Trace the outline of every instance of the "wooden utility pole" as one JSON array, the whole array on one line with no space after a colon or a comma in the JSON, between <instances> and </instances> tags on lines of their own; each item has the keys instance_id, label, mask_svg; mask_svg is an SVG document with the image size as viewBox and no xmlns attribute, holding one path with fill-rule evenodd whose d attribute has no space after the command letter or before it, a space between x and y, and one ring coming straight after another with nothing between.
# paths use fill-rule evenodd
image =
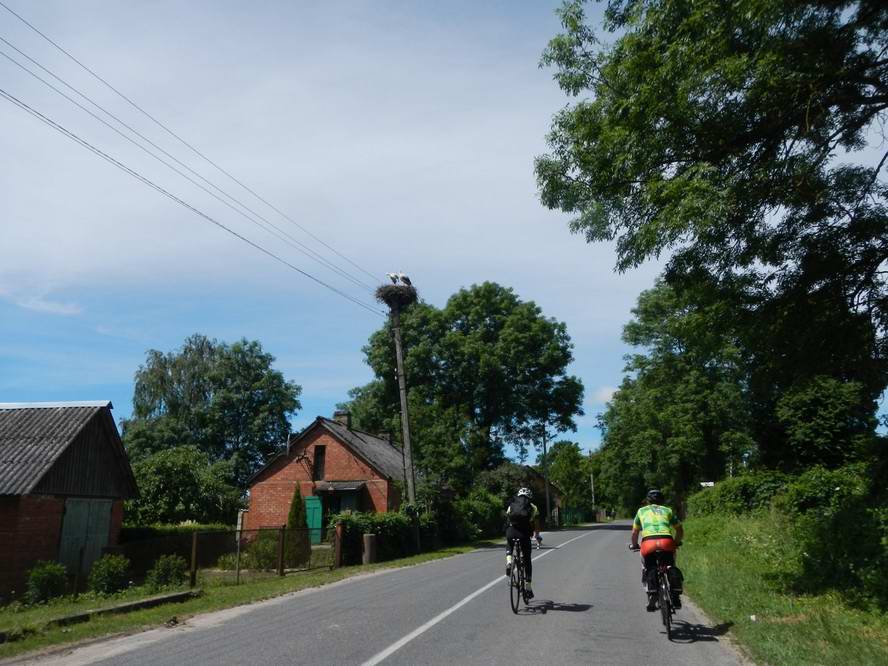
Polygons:
<instances>
[{"instance_id":1,"label":"wooden utility pole","mask_svg":"<svg viewBox=\"0 0 888 666\"><path fill-rule=\"evenodd\" d=\"M395 304L391 308L392 323L396 357L398 387L400 397L403 449L408 500L411 504L415 504L415 477L410 436L406 384L403 357L400 322L400 304Z\"/></svg>"},{"instance_id":2,"label":"wooden utility pole","mask_svg":"<svg viewBox=\"0 0 888 666\"><path fill-rule=\"evenodd\" d=\"M408 500L411 505L415 505L415 476L409 425L406 379L404 365L400 315L402 310L417 301L418 295L407 275L391 273L387 276L392 280L392 285L382 285L376 291L377 300L387 305L390 309L392 329L395 347L397 379L400 401L402 432L402 450L404 458L405 476Z\"/></svg>"},{"instance_id":3,"label":"wooden utility pole","mask_svg":"<svg viewBox=\"0 0 888 666\"><path fill-rule=\"evenodd\" d=\"M544 422L542 429L543 461L543 472L545 485L546 507L546 520L547 524L551 517L550 494L549 487L548 468L547 445L547 439L546 426Z\"/></svg>"}]
</instances>

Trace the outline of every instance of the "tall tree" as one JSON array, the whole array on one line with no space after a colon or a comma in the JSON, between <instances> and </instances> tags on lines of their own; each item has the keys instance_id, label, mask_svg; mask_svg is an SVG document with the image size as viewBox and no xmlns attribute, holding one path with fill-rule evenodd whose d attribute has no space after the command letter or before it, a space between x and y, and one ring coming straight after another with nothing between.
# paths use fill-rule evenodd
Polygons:
<instances>
[{"instance_id":1,"label":"tall tree","mask_svg":"<svg viewBox=\"0 0 888 666\"><path fill-rule=\"evenodd\" d=\"M450 484L457 478L463 483L480 470L492 469L504 461L504 443L527 446L531 430L544 404L549 407L548 420L564 430L574 428L573 417L581 412L583 389L581 382L566 372L572 359L572 345L564 324L544 316L536 303L522 301L511 289L489 282L458 291L441 310L424 303L413 305L402 317L411 410L416 416L416 458L418 466L428 473L441 474ZM372 335L365 349L366 359L376 375L374 382L352 392L352 404L361 428L397 432L397 398L390 330L388 324Z\"/></svg>"},{"instance_id":2,"label":"tall tree","mask_svg":"<svg viewBox=\"0 0 888 666\"><path fill-rule=\"evenodd\" d=\"M545 462L548 468L550 479L563 493L562 499L565 506L570 508L592 510L589 458L583 454L578 443L561 440L553 443L549 449L545 461L541 453L538 457L537 466L540 470Z\"/></svg>"},{"instance_id":3,"label":"tall tree","mask_svg":"<svg viewBox=\"0 0 888 666\"><path fill-rule=\"evenodd\" d=\"M633 318L624 328L623 340L639 349L627 358L626 377L600 417L603 439L601 455L601 486L607 496L623 507L635 506L649 487L658 486L681 498L700 481L718 479L751 463L757 453L752 434L750 399L746 387L746 362L735 336L731 309L718 301L703 306L699 294L682 295L661 282L654 289L641 293Z\"/></svg>"},{"instance_id":4,"label":"tall tree","mask_svg":"<svg viewBox=\"0 0 888 666\"><path fill-rule=\"evenodd\" d=\"M186 339L181 349L166 353L150 349L145 363L136 372L132 419L124 422L124 441L132 458L137 459L175 446L190 445L205 453L211 462L230 461L237 484L241 485L285 441L289 431L288 417L301 407L298 398L301 388L272 367L275 357L263 351L259 342L242 340L230 345L196 334Z\"/></svg>"},{"instance_id":5,"label":"tall tree","mask_svg":"<svg viewBox=\"0 0 888 666\"><path fill-rule=\"evenodd\" d=\"M211 462L206 453L190 445L171 448L146 456L134 462L133 471L138 483L140 493L138 498L127 502L126 513L128 520L137 524L174 523L191 520L203 523L234 523L237 509L241 507L241 493L235 485L232 464L224 461Z\"/></svg>"},{"instance_id":6,"label":"tall tree","mask_svg":"<svg viewBox=\"0 0 888 666\"><path fill-rule=\"evenodd\" d=\"M860 152L888 114L888 5L877 0L766 0L675 2L664 0L610 0L603 28L615 35L613 45L604 45L586 20L583 1L566 2L561 11L564 33L551 40L542 62L554 66L560 87L580 100L556 114L549 137L550 152L535 163L543 203L574 214L572 228L591 241L616 239L621 271L668 250L667 280L675 286L707 275L730 285L746 280L759 303L755 350L761 371L752 379L761 413L773 413L781 392L824 375L861 384L856 410L869 407L888 383L888 187L884 176L888 151L872 142L870 154ZM758 433L763 441L779 436L779 422Z\"/></svg>"}]
</instances>

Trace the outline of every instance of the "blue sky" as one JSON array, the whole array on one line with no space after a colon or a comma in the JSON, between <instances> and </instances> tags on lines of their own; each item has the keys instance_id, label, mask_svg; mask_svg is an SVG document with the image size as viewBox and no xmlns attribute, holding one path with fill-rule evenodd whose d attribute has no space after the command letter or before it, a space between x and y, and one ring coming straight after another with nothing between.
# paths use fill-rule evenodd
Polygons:
<instances>
[{"instance_id":1,"label":"blue sky","mask_svg":"<svg viewBox=\"0 0 888 666\"><path fill-rule=\"evenodd\" d=\"M613 273L613 247L587 244L567 231L566 218L539 205L532 169L533 156L543 153L550 117L568 101L537 61L548 39L560 29L551 2L366 2L308 3L45 1L3 0L122 91L307 228L381 278L390 269L410 273L425 300L440 306L459 288L489 279L513 287L522 298L536 301L546 314L566 322L576 346L572 372L582 378L588 394L576 437L586 449L597 445L596 416L620 379L625 349L619 333L639 292L650 286L660 267L653 263L621 276ZM277 368L303 387L303 409L294 420L295 428L331 411L350 388L371 379L360 349L382 320L276 263L118 171L0 99L0 401L112 399L117 419L130 414L133 374L149 348L171 350L196 331L222 340L257 339L277 358ZM347 284L233 213L1 58L0 86L210 214L322 278L348 290ZM313 242L202 162L0 8L0 35L305 243Z\"/></svg>"}]
</instances>

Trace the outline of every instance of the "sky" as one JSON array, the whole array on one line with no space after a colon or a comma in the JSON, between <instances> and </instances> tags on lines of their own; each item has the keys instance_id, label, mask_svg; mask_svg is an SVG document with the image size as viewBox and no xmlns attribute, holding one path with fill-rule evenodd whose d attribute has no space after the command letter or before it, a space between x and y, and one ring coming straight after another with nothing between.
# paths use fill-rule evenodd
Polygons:
<instances>
[{"instance_id":1,"label":"sky","mask_svg":"<svg viewBox=\"0 0 888 666\"><path fill-rule=\"evenodd\" d=\"M314 242L293 220L382 281L387 271L405 271L426 301L441 307L457 289L488 280L512 287L522 299L535 301L546 315L565 322L576 348L571 371L585 383L586 399L574 439L586 450L599 445L596 417L621 379L625 347L619 336L640 291L651 286L661 267L655 261L625 274L614 273L614 247L588 244L568 231L566 215L544 209L538 199L532 160L544 151L551 116L569 102L538 60L546 42L560 30L553 2L226 2L2 1L290 218L285 220L140 113L0 7L0 36L276 226L368 282L375 281ZM173 350L196 331L225 341L258 339L287 379L302 385L302 409L292 420L296 429L333 410L351 388L372 379L360 349L383 319L290 269L100 159L4 99L0 101L0 402L111 399L116 419L130 415L134 375L148 349ZM372 296L234 212L118 135L1 56L0 87L214 219L314 276L373 306ZM86 106L90 105L0 42L0 52L13 56Z\"/></svg>"}]
</instances>

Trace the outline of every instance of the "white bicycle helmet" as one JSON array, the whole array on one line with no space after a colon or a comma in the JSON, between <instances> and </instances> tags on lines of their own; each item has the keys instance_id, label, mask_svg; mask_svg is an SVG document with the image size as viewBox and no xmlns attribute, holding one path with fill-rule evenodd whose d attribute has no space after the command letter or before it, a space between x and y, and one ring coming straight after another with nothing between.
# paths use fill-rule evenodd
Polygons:
<instances>
[{"instance_id":1,"label":"white bicycle helmet","mask_svg":"<svg viewBox=\"0 0 888 666\"><path fill-rule=\"evenodd\" d=\"M518 497L525 496L529 498L532 498L532 492L529 488L525 487L523 487L518 490L517 495Z\"/></svg>"}]
</instances>

